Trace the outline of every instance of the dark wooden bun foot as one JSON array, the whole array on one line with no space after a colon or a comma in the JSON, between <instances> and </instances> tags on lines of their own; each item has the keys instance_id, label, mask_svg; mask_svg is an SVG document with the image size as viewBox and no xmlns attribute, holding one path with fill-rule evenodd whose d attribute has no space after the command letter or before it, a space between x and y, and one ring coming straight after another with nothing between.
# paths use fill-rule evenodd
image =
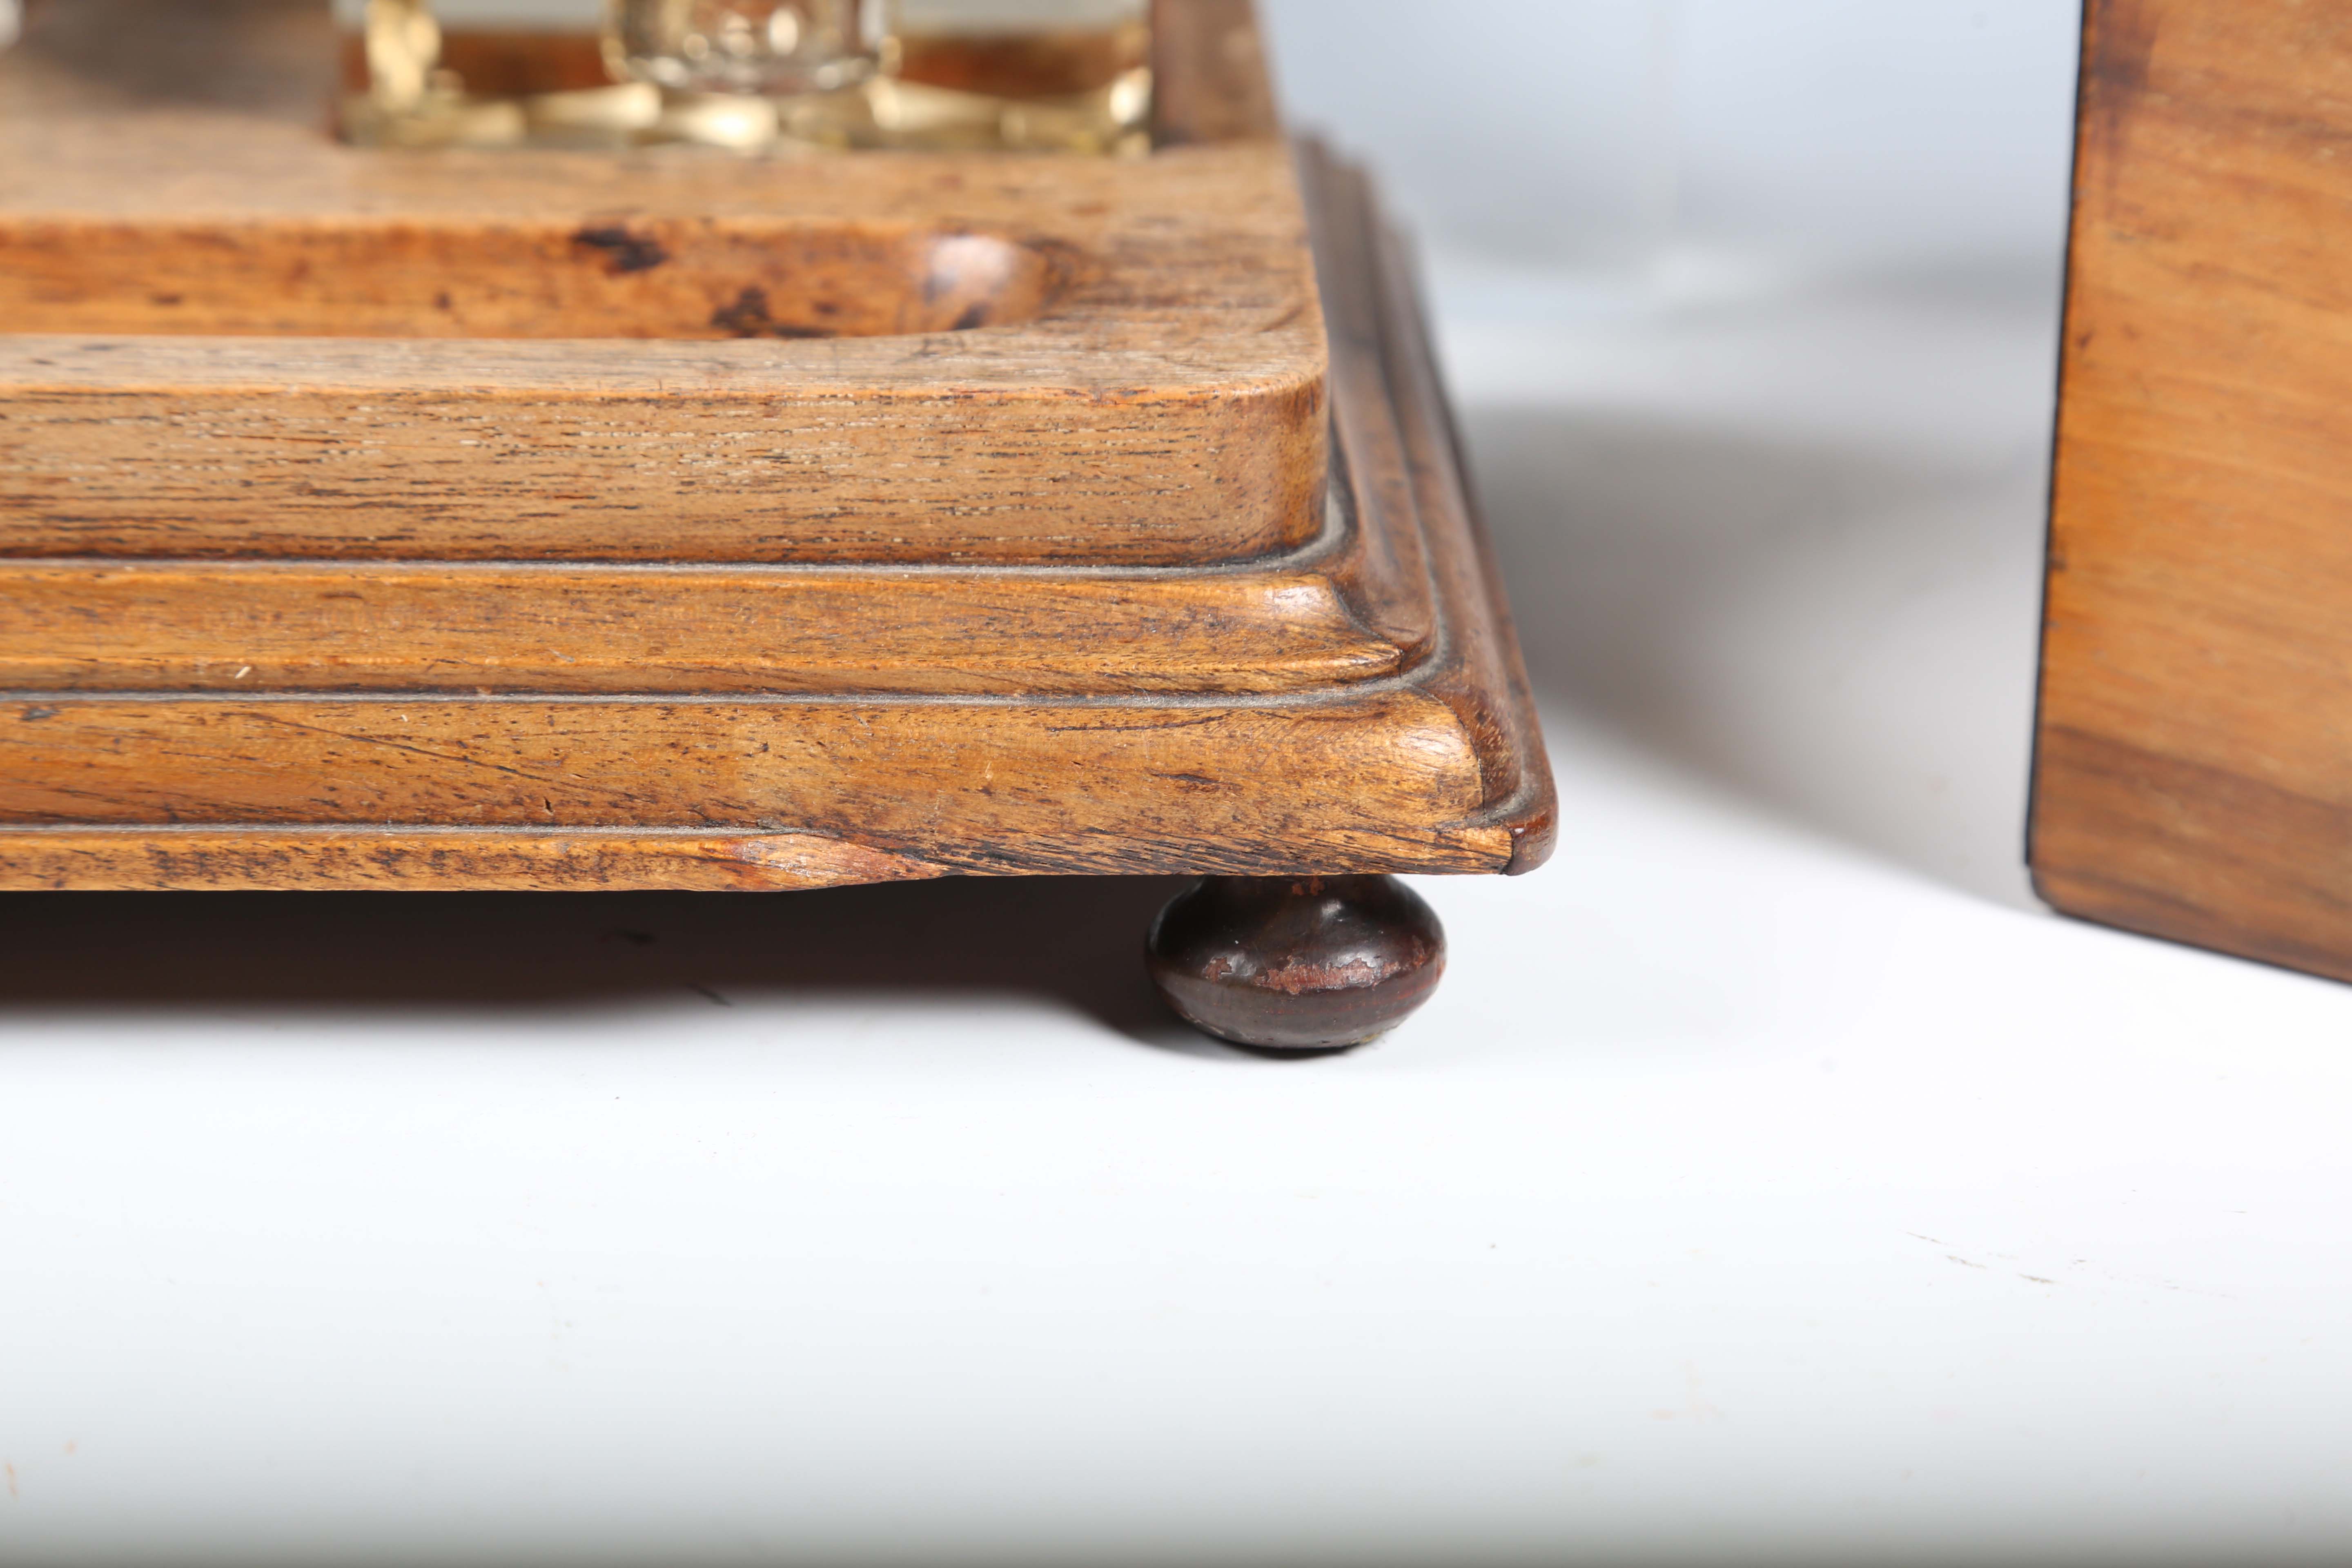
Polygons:
<instances>
[{"instance_id":1,"label":"dark wooden bun foot","mask_svg":"<svg viewBox=\"0 0 2352 1568\"><path fill-rule=\"evenodd\" d=\"M1171 902L1154 922L1146 949L1150 972L1162 997L1175 1013L1210 1035L1257 1050L1294 1054L1327 1053L1367 1043L1394 1026L1428 999L1444 973L1444 939L1436 913L1419 896L1391 876L1356 875L1267 879L1211 876Z\"/></svg>"}]
</instances>

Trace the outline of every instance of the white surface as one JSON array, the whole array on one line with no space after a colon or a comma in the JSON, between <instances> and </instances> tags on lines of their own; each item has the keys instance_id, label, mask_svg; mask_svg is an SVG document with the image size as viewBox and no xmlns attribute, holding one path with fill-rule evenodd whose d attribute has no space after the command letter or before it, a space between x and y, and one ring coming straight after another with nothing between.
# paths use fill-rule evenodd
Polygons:
<instances>
[{"instance_id":1,"label":"white surface","mask_svg":"<svg viewBox=\"0 0 2352 1568\"><path fill-rule=\"evenodd\" d=\"M1427 882L1455 942L1447 985L1391 1042L1342 1061L1276 1066L1220 1051L1154 1018L1132 960L1154 885L956 883L761 900L0 900L0 1560L1109 1563L2341 1561L2352 1548L2352 1283L2341 1219L2352 1193L2352 991L2047 917L2018 872L2053 317L2055 250L2002 247L1874 281L1675 241L1615 283L1534 270L1454 236L1437 279L1450 357L1555 743L1566 824L1556 864L1526 880Z\"/></svg>"},{"instance_id":2,"label":"white surface","mask_svg":"<svg viewBox=\"0 0 2352 1568\"><path fill-rule=\"evenodd\" d=\"M1336 127L1379 165L1401 205L1432 234L1526 263L1628 267L1675 238L1758 247L1839 265L2043 255L2063 217L2080 0L1263 0L1287 103L1300 120Z\"/></svg>"},{"instance_id":3,"label":"white surface","mask_svg":"<svg viewBox=\"0 0 2352 1568\"><path fill-rule=\"evenodd\" d=\"M13 901L0 1082L0 1556L476 1558L1014 1562L1643 1560L2320 1559L2352 1544L2344 1205L2352 1193L2352 993L2032 913L2014 871L2030 670L2048 291L1562 305L1539 406L1523 295L1454 279L1453 347L1552 726L1567 824L1558 863L1531 879L1428 883L1456 942L1447 986L1392 1042L1348 1060L1276 1066L1220 1052L1150 1018L1130 963L1150 886L960 883L761 900Z\"/></svg>"}]
</instances>

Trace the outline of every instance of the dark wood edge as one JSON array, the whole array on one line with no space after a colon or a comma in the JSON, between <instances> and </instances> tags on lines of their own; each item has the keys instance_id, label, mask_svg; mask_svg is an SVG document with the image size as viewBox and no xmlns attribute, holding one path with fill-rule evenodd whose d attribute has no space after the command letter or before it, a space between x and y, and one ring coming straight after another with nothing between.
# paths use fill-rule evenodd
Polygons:
<instances>
[{"instance_id":1,"label":"dark wood edge","mask_svg":"<svg viewBox=\"0 0 2352 1568\"><path fill-rule=\"evenodd\" d=\"M2086 199L2084 179L2093 127L2090 121L2100 88L2096 74L2099 24L2104 7L2101 0L2081 0L2074 130L2070 165L2068 232L2062 262L2061 312L2044 510L2044 560L2037 622L2037 665L2029 741L2028 795L2021 848L2032 890L2041 900L2061 912L2076 913L2073 900L2044 869L2039 848L2044 779L2049 758L2045 733L2049 701L2052 578L2057 569L2061 468L2064 451L2065 390L2076 355L2072 329L2076 315L2075 290L2083 279L2078 259Z\"/></svg>"}]
</instances>

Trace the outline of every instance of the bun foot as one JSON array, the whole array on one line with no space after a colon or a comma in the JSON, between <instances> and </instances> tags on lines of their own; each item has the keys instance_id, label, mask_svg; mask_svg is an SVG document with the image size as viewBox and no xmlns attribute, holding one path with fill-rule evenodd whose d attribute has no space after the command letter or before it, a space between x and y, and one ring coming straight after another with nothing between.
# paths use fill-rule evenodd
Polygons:
<instances>
[{"instance_id":1,"label":"bun foot","mask_svg":"<svg viewBox=\"0 0 2352 1568\"><path fill-rule=\"evenodd\" d=\"M1318 1055L1364 1044L1392 1028L1428 999L1444 973L1444 931L1432 908L1403 884L1386 875L1273 878L1209 877L1171 901L1154 921L1147 945L1148 967L1162 998L1176 1014L1202 1031L1234 1044L1270 1053Z\"/></svg>"}]
</instances>

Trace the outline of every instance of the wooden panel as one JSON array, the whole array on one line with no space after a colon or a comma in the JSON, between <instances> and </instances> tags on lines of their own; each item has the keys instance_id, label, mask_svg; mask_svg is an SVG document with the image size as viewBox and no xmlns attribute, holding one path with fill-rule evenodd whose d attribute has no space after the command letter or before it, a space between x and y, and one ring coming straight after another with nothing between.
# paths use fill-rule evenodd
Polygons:
<instances>
[{"instance_id":1,"label":"wooden panel","mask_svg":"<svg viewBox=\"0 0 2352 1568\"><path fill-rule=\"evenodd\" d=\"M751 561L1220 563L1297 549L1318 533L1328 456L1327 357L1303 205L1286 150L1275 140L1213 140L1136 161L1037 155L883 153L751 159L681 147L620 154L535 151L404 153L337 146L320 132L332 52L323 6L231 0L76 0L0 60L0 553ZM1248 7L1196 0L1217 18L1220 93L1255 71ZM568 331L677 334L646 342L535 335ZM898 247L890 266L802 265ZM941 256L974 262L927 302ZM352 265L353 235L401 265ZM257 336L321 329L364 337ZM680 342L746 331L757 342ZM531 339L446 338L457 330Z\"/></svg>"},{"instance_id":2,"label":"wooden panel","mask_svg":"<svg viewBox=\"0 0 2352 1568\"><path fill-rule=\"evenodd\" d=\"M2352 974L2352 5L2281 0L2094 0L2087 28L2033 812L2032 863L2042 895L2068 912L2349 978Z\"/></svg>"}]
</instances>

